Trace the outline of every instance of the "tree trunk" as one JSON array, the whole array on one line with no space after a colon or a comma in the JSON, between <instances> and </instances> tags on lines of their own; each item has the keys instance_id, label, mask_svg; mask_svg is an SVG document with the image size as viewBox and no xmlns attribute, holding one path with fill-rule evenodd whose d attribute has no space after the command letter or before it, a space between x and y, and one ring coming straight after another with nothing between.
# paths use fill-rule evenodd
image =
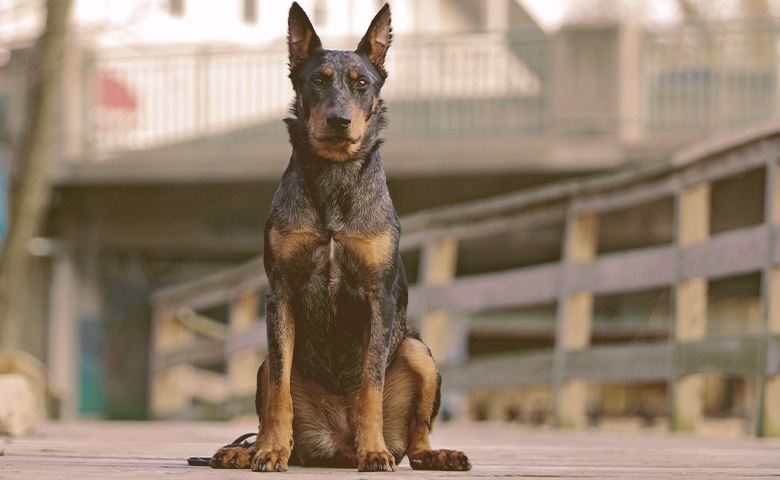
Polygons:
<instances>
[{"instance_id":1,"label":"tree trunk","mask_svg":"<svg viewBox=\"0 0 780 480\"><path fill-rule=\"evenodd\" d=\"M32 63L28 78L29 92L27 125L15 159L18 172L18 187L11 203L10 226L0 254L0 349L19 348L25 320L24 307L24 293L28 288L29 280L28 273L31 258L28 249L30 240L38 236L46 216L49 200L49 185L51 165L59 138L60 122L59 110L62 85L61 81L66 32L72 0L46 0L46 24L36 47L36 62Z\"/></svg>"}]
</instances>

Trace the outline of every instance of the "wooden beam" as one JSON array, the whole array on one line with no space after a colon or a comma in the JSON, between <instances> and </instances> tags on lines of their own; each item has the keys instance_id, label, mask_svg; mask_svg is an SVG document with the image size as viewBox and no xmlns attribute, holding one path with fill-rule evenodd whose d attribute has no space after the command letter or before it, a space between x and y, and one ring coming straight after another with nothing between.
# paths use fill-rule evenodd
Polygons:
<instances>
[{"instance_id":1,"label":"wooden beam","mask_svg":"<svg viewBox=\"0 0 780 480\"><path fill-rule=\"evenodd\" d=\"M195 334L184 328L178 320L175 312L171 311L166 312L157 311L153 324L153 329L151 353L150 384L150 410L153 418L165 418L177 411L187 408L191 402L187 389L186 383L192 366L177 362L166 363L165 357L171 355L178 350L197 343Z\"/></svg>"},{"instance_id":2,"label":"wooden beam","mask_svg":"<svg viewBox=\"0 0 780 480\"><path fill-rule=\"evenodd\" d=\"M458 343L451 335L461 329L454 328L454 321L449 310L442 308L435 308L428 311L423 317L421 327L421 336L430 349L435 361L444 364L450 361L460 359L465 353L465 339L459 339L464 346L460 349L452 347ZM455 277L457 264L457 240L453 237L445 237L428 244L421 253L421 272L422 284L427 288L445 286L452 282Z\"/></svg>"},{"instance_id":3,"label":"wooden beam","mask_svg":"<svg viewBox=\"0 0 780 480\"><path fill-rule=\"evenodd\" d=\"M741 151L746 146L765 138L776 136L780 128L780 119L772 118L763 121L754 123L748 126L714 135L689 145L675 152L671 157L671 164L677 167L690 165L705 159L715 157L724 152L731 150Z\"/></svg>"},{"instance_id":4,"label":"wooden beam","mask_svg":"<svg viewBox=\"0 0 780 480\"><path fill-rule=\"evenodd\" d=\"M443 237L452 236L457 238L461 241L478 238L486 238L510 231L529 230L557 223L563 223L565 219L565 206L561 203L556 203L551 205L533 206L510 215L502 215L491 213L473 220L435 226L422 230L408 232L404 229L400 242L399 249L404 252L422 247L432 237ZM461 205L455 205L455 211Z\"/></svg>"},{"instance_id":5,"label":"wooden beam","mask_svg":"<svg viewBox=\"0 0 780 480\"><path fill-rule=\"evenodd\" d=\"M445 366L441 368L443 389L475 389L498 388L546 384L550 381L552 365L552 352L545 352L496 354L485 358L472 359L465 364Z\"/></svg>"},{"instance_id":6,"label":"wooden beam","mask_svg":"<svg viewBox=\"0 0 780 480\"><path fill-rule=\"evenodd\" d=\"M248 348L240 351L225 351L227 358L227 377L228 389L231 397L239 397L251 395L256 391L256 373L265 355L265 351L255 348ZM260 295L255 289L241 295L231 303L229 324L230 336L246 334L251 331L258 322L258 317L260 301Z\"/></svg>"},{"instance_id":7,"label":"wooden beam","mask_svg":"<svg viewBox=\"0 0 780 480\"><path fill-rule=\"evenodd\" d=\"M566 374L567 378L575 378L589 381L638 383L661 382L665 380L671 367L672 355L671 348L667 342L648 343L625 345L610 345L591 347L586 350L567 352Z\"/></svg>"},{"instance_id":8,"label":"wooden beam","mask_svg":"<svg viewBox=\"0 0 780 480\"><path fill-rule=\"evenodd\" d=\"M707 279L702 277L683 280L676 286L675 297L676 312L674 329L675 333L674 339L679 349L682 343L699 341L705 337L707 322ZM679 196L677 218L678 246L684 248L705 242L709 238L710 220L710 184L702 183L683 190ZM703 386L703 375L684 375L674 379L672 399L672 429L676 431L694 431L703 414L702 390Z\"/></svg>"},{"instance_id":9,"label":"wooden beam","mask_svg":"<svg viewBox=\"0 0 780 480\"><path fill-rule=\"evenodd\" d=\"M559 341L563 344L565 351L574 351L587 349L590 345L592 326L592 318L594 299L592 292L586 291L580 291L569 296L567 300L566 311L566 323L562 338Z\"/></svg>"},{"instance_id":10,"label":"wooden beam","mask_svg":"<svg viewBox=\"0 0 780 480\"><path fill-rule=\"evenodd\" d=\"M405 235L422 231L433 231L438 228L460 224L464 225L469 223L480 222L487 218L509 217L538 207L567 201L580 195L586 195L618 188L650 180L674 172L665 161L651 164L644 164L636 168L623 170L608 175L571 180L524 190L518 192L466 203L435 208L409 215L401 219L402 230Z\"/></svg>"},{"instance_id":11,"label":"wooden beam","mask_svg":"<svg viewBox=\"0 0 780 480\"><path fill-rule=\"evenodd\" d=\"M780 437L780 376L776 375L767 379L764 389L764 396L763 431L763 436L768 437Z\"/></svg>"},{"instance_id":12,"label":"wooden beam","mask_svg":"<svg viewBox=\"0 0 780 480\"><path fill-rule=\"evenodd\" d=\"M757 353L761 351L763 338L759 335L739 335L733 336L706 338L699 341L681 342L677 344L675 355L675 371L680 375L688 375L702 373L715 373L742 376L755 374L760 360Z\"/></svg>"},{"instance_id":13,"label":"wooden beam","mask_svg":"<svg viewBox=\"0 0 780 480\"><path fill-rule=\"evenodd\" d=\"M587 289L597 294L623 293L631 291L645 290L654 288L665 287L673 283L675 278L676 254L674 247L653 247L601 256L597 260L579 267L574 275L568 276L566 280L567 288L575 291Z\"/></svg>"},{"instance_id":14,"label":"wooden beam","mask_svg":"<svg viewBox=\"0 0 780 480\"><path fill-rule=\"evenodd\" d=\"M762 292L766 317L764 332L766 339L765 346L766 370L762 372L763 380L760 402L758 435L768 437L780 437L780 341L777 341L780 336L780 267L776 266L777 262L777 250L780 243L777 229L780 222L780 170L777 165L777 159L773 157L767 164L767 172L766 205L769 210L765 212L766 219L765 223L772 229L768 247L769 251L768 260L764 267L762 283Z\"/></svg>"},{"instance_id":15,"label":"wooden beam","mask_svg":"<svg viewBox=\"0 0 780 480\"><path fill-rule=\"evenodd\" d=\"M770 228L763 225L722 233L708 239L705 243L693 244L683 249L681 257L681 274L683 278L695 278L704 277L713 278L737 275L761 270L766 260L769 243Z\"/></svg>"},{"instance_id":16,"label":"wooden beam","mask_svg":"<svg viewBox=\"0 0 780 480\"><path fill-rule=\"evenodd\" d=\"M709 183L699 183L684 190L681 194L678 216L679 217L678 234L678 242L680 247L685 247L705 242L709 238L710 220L710 204L711 188Z\"/></svg>"},{"instance_id":17,"label":"wooden beam","mask_svg":"<svg viewBox=\"0 0 780 480\"><path fill-rule=\"evenodd\" d=\"M677 180L673 175L668 175L658 179L650 180L635 184L630 184L617 189L593 193L577 197L572 200L572 208L579 213L589 212L594 213L605 213L611 211L627 209L672 196L676 188Z\"/></svg>"},{"instance_id":18,"label":"wooden beam","mask_svg":"<svg viewBox=\"0 0 780 480\"><path fill-rule=\"evenodd\" d=\"M594 213L586 213L578 216L573 220L573 224L569 234L565 240L565 258L569 261L575 263L584 263L592 261L595 258L597 250L599 217Z\"/></svg>"},{"instance_id":19,"label":"wooden beam","mask_svg":"<svg viewBox=\"0 0 780 480\"><path fill-rule=\"evenodd\" d=\"M590 345L591 335L594 297L592 291L585 289L571 293L561 285L561 292L558 302L553 376L554 396L554 416L557 425L566 428L584 428L587 424L587 384L585 380L568 378L566 361L568 352L586 349ZM572 213L567 223L563 249L564 265L564 275L581 265L592 262L597 255L599 216L594 213L589 213L576 215Z\"/></svg>"},{"instance_id":20,"label":"wooden beam","mask_svg":"<svg viewBox=\"0 0 780 480\"><path fill-rule=\"evenodd\" d=\"M156 310L171 309L184 306L197 310L228 303L243 292L254 289L261 290L267 283L262 257L258 257L250 261L236 267L224 270L208 276L194 280L190 282L161 290L152 295L152 301Z\"/></svg>"},{"instance_id":21,"label":"wooden beam","mask_svg":"<svg viewBox=\"0 0 780 480\"><path fill-rule=\"evenodd\" d=\"M197 366L211 366L223 363L224 359L225 342L221 340L194 337L191 343L183 344L178 348L163 352L159 352L154 355L151 367L152 373L161 372L176 365L184 363Z\"/></svg>"},{"instance_id":22,"label":"wooden beam","mask_svg":"<svg viewBox=\"0 0 780 480\"><path fill-rule=\"evenodd\" d=\"M267 331L265 319L264 318L253 324L247 329L235 332L229 332L226 340L225 351L227 356L231 356L236 353L246 350L250 350L267 351Z\"/></svg>"},{"instance_id":23,"label":"wooden beam","mask_svg":"<svg viewBox=\"0 0 780 480\"><path fill-rule=\"evenodd\" d=\"M558 263L524 268L511 271L481 275L474 275L457 279L450 285L431 290L429 294L429 305L434 308L446 308L472 312L487 309L513 307L551 303L555 301L559 288L560 267Z\"/></svg>"},{"instance_id":24,"label":"wooden beam","mask_svg":"<svg viewBox=\"0 0 780 480\"><path fill-rule=\"evenodd\" d=\"M676 333L676 339L679 343L699 341L705 337L707 325L707 298L708 286L706 278L697 278L684 281L677 286Z\"/></svg>"}]
</instances>

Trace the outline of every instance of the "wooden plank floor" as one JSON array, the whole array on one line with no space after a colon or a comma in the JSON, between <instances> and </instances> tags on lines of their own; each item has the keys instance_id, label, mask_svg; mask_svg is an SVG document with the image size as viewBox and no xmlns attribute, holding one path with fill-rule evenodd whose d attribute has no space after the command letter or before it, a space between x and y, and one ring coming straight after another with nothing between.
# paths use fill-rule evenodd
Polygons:
<instances>
[{"instance_id":1,"label":"wooden plank floor","mask_svg":"<svg viewBox=\"0 0 780 480\"><path fill-rule=\"evenodd\" d=\"M780 440L761 440L751 439L716 440L656 433L607 433L594 431L570 432L497 424L443 424L438 426L433 438L434 446L462 448L475 464L471 472L414 472L405 459L395 474L368 474L347 470L291 468L282 478L315 478L319 476L360 479L382 475L392 475L394 479L502 477L540 478L701 479L731 479L780 477ZM216 448L242 433L251 429L251 425L219 423L174 423L162 422L126 423L86 422L82 423L49 423L38 426L32 435L24 438L0 439L0 479L103 479L149 479L153 478L222 479L255 478L250 471L217 470L201 467L189 467L184 459L192 455L210 455Z\"/></svg>"}]
</instances>

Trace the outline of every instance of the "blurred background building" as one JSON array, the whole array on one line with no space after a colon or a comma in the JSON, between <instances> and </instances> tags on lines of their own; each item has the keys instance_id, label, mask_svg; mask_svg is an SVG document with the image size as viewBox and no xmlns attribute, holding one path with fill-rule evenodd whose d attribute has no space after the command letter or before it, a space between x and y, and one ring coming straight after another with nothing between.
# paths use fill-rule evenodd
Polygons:
<instances>
[{"instance_id":1,"label":"blurred background building","mask_svg":"<svg viewBox=\"0 0 780 480\"><path fill-rule=\"evenodd\" d=\"M293 94L287 78L286 27L287 3L274 0L76 0L63 79L62 136L52 177L53 192L45 237L36 242L35 286L31 288L24 348L46 362L64 417L146 418L150 320L149 294L158 288L243 262L262 253L262 231L271 198L291 152L283 122ZM395 38L387 60L390 77L383 92L391 119L382 153L392 195L400 215L655 160L707 135L778 115L780 107L779 2L764 0L391 0ZM0 72L0 105L5 173L13 186L13 159L26 114L26 71L31 67L30 46L41 28L42 4L37 1L5 0L0 1L0 41L4 63ZM668 291L629 298L601 298L596 305L594 337L605 343L635 336L665 336L667 331L647 321L668 315ZM519 312L500 312L482 321L496 327L470 337L469 355L551 345L547 307ZM300 0L328 48L354 48L380 4L378 0ZM480 273L518 260L517 245L536 262L559 259L562 231L552 228L529 237L522 232L496 240L495 245L463 245L476 252L458 265L458 274ZM618 216L606 220L601 240L605 250L670 240L673 227L661 219L670 206L662 202L645 207L637 224ZM760 195L763 178L747 175L726 188L745 196ZM725 297L740 299L739 289L756 290L757 277L720 285ZM732 211L724 201L723 224L751 217L751 212ZM507 314L519 319L509 331L499 325ZM598 321L625 318L622 330Z\"/></svg>"}]
</instances>

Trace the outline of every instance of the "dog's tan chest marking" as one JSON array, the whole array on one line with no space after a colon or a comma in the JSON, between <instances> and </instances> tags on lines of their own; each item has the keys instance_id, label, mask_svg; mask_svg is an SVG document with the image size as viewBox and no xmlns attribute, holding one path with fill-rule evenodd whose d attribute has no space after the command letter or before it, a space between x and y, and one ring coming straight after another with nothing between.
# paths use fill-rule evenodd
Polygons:
<instances>
[{"instance_id":1,"label":"dog's tan chest marking","mask_svg":"<svg viewBox=\"0 0 780 480\"><path fill-rule=\"evenodd\" d=\"M313 230L304 230L284 231L274 228L269 231L269 241L271 249L275 255L282 259L289 260L303 249L309 249L322 238L320 234Z\"/></svg>"},{"instance_id":2,"label":"dog's tan chest marking","mask_svg":"<svg viewBox=\"0 0 780 480\"><path fill-rule=\"evenodd\" d=\"M386 264L391 256L394 244L394 236L390 230L373 236L361 236L342 234L336 234L328 240L319 232L315 230L299 230L285 231L275 228L270 230L269 235L270 246L274 254L280 258L288 260L300 253L313 252L319 243L321 247L327 244L328 253L327 258L331 264L340 263L343 250L347 250L359 259L364 265L373 269Z\"/></svg>"},{"instance_id":3,"label":"dog's tan chest marking","mask_svg":"<svg viewBox=\"0 0 780 480\"><path fill-rule=\"evenodd\" d=\"M359 258L367 266L373 269L383 266L389 261L393 248L393 243L394 237L389 230L378 235L367 237L349 236L337 237L338 241L347 249Z\"/></svg>"}]
</instances>

